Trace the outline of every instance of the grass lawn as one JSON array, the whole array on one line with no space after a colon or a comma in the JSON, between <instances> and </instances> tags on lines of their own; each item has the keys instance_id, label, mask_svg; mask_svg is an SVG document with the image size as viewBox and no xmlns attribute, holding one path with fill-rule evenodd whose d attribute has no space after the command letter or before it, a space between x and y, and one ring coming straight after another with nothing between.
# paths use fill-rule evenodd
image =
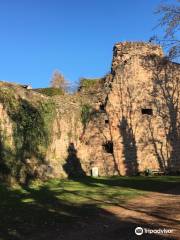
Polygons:
<instances>
[{"instance_id":1,"label":"grass lawn","mask_svg":"<svg viewBox=\"0 0 180 240\"><path fill-rule=\"evenodd\" d=\"M99 213L102 209L106 209L110 205L117 205L125 204L130 199L152 192L160 192L162 193L179 185L180 181L180 177L168 176L164 176L160 177L132 177L92 178L88 177L74 180L51 180L43 183L35 182L27 187L23 187L17 186L9 189L5 184L0 184L0 240L7 240L36 239L33 234L37 235L50 229L54 232L67 229L78 221L83 221L87 218L96 218Z\"/></svg>"}]
</instances>

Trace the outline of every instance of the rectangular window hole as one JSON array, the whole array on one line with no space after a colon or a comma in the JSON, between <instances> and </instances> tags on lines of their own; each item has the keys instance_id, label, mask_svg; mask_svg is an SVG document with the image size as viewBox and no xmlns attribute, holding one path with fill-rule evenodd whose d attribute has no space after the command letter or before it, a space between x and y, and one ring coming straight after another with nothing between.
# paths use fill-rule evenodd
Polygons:
<instances>
[{"instance_id":1,"label":"rectangular window hole","mask_svg":"<svg viewBox=\"0 0 180 240\"><path fill-rule=\"evenodd\" d=\"M153 115L153 110L150 108L143 108L142 110L141 108L141 112L144 116L144 114L149 115Z\"/></svg>"}]
</instances>

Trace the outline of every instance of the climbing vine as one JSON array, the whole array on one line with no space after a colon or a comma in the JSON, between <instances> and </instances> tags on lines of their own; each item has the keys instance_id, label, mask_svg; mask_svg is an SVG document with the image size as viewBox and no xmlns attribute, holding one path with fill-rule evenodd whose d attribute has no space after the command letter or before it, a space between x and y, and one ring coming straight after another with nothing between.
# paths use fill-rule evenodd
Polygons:
<instances>
[{"instance_id":1,"label":"climbing vine","mask_svg":"<svg viewBox=\"0 0 180 240\"><path fill-rule=\"evenodd\" d=\"M92 107L88 104L84 104L86 105L82 105L81 114L81 121L84 127L86 127L86 126L90 120L91 113L92 111Z\"/></svg>"},{"instance_id":2,"label":"climbing vine","mask_svg":"<svg viewBox=\"0 0 180 240\"><path fill-rule=\"evenodd\" d=\"M1 166L3 163L4 171L8 169L6 167L8 159L7 155L11 153L11 160L13 156L15 161L22 162L26 158L35 157L40 160L44 160L47 148L51 141L51 129L54 117L56 113L54 101L47 99L34 103L25 99L15 96L12 89L5 89L1 88L0 91L0 101L3 105L6 110L9 117L13 124L13 137L15 148L14 152L12 153L7 145L3 139L2 132L0 138L0 150L1 154L0 156ZM17 165L14 162L13 166Z\"/></svg>"}]
</instances>

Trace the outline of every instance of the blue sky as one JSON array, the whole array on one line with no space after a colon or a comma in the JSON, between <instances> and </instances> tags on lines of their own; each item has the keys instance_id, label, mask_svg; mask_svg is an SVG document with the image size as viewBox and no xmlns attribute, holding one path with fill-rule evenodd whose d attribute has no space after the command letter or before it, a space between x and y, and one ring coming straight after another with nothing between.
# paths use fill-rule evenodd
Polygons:
<instances>
[{"instance_id":1,"label":"blue sky","mask_svg":"<svg viewBox=\"0 0 180 240\"><path fill-rule=\"evenodd\" d=\"M110 68L112 57L112 50L114 43L122 41L147 41L154 33L153 28L157 22L158 16L155 16L153 12L161 1L155 0L0 0L0 80L5 80L11 82L30 84L35 88L49 86L50 79L54 70L59 69L68 80L75 83L81 77L97 77L102 76L108 72Z\"/></svg>"}]
</instances>

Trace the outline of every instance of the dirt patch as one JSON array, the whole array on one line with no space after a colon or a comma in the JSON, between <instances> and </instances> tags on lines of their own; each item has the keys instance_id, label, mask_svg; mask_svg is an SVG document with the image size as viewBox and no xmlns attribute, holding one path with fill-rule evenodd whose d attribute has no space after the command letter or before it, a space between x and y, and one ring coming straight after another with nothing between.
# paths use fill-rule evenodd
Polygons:
<instances>
[{"instance_id":1,"label":"dirt patch","mask_svg":"<svg viewBox=\"0 0 180 240\"><path fill-rule=\"evenodd\" d=\"M153 238L147 235L147 234L139 239L148 239L148 237L151 239L157 239L157 237L161 237L158 239L179 239L180 233L180 193L180 189L177 188L170 191L166 194L158 193L151 193L146 196L141 197L130 201L126 204L119 206L113 206L108 208L107 210L112 213L123 222L126 221L130 221L131 222L129 226L131 229L131 225L132 224L150 229L171 229L174 231L170 234L153 235ZM123 237L119 239L124 239Z\"/></svg>"},{"instance_id":2,"label":"dirt patch","mask_svg":"<svg viewBox=\"0 0 180 240\"><path fill-rule=\"evenodd\" d=\"M179 189L176 188L169 192L165 193L156 193L152 192L145 196L129 201L128 203L117 206L108 206L103 209L96 209L93 218L91 214L77 220L75 224L64 226L53 231L46 231L30 238L32 240L48 239L57 240L122 240L135 240L133 239L148 240L156 239L163 240L178 240L180 232L180 216L179 212L180 200ZM148 229L172 229L174 233L168 234L144 234L140 236L135 235L134 231L137 226Z\"/></svg>"}]
</instances>

